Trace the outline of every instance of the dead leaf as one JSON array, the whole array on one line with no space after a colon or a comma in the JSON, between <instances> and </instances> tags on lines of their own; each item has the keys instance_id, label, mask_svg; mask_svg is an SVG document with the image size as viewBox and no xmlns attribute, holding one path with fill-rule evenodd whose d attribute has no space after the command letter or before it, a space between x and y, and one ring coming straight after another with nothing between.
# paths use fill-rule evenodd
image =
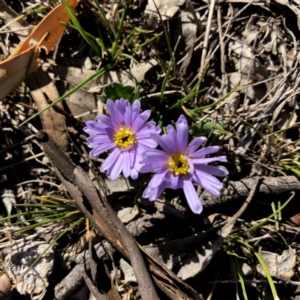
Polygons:
<instances>
[{"instance_id":1,"label":"dead leaf","mask_svg":"<svg viewBox=\"0 0 300 300\"><path fill-rule=\"evenodd\" d=\"M300 213L298 213L296 214L291 217L290 216L290 221L297 226L300 226Z\"/></svg>"},{"instance_id":2,"label":"dead leaf","mask_svg":"<svg viewBox=\"0 0 300 300\"><path fill-rule=\"evenodd\" d=\"M139 208L138 210L137 206L133 206L135 207L126 207L118 211L117 216L118 214L118 216L124 224L126 224L133 220L138 214L139 216Z\"/></svg>"},{"instance_id":3,"label":"dead leaf","mask_svg":"<svg viewBox=\"0 0 300 300\"><path fill-rule=\"evenodd\" d=\"M170 18L174 16L179 9L179 6L183 5L185 1L185 0L148 0L148 3L145 10L145 15L147 19L148 17L147 23L148 21L148 25L155 28L159 23L159 16L157 12L157 8L162 18L162 20L165 20Z\"/></svg>"},{"instance_id":4,"label":"dead leaf","mask_svg":"<svg viewBox=\"0 0 300 300\"><path fill-rule=\"evenodd\" d=\"M186 46L188 46L192 44L195 41L197 33L197 26L195 22L194 17L192 13L187 11L182 11L181 13L180 20L180 24L183 38Z\"/></svg>"},{"instance_id":5,"label":"dead leaf","mask_svg":"<svg viewBox=\"0 0 300 300\"><path fill-rule=\"evenodd\" d=\"M17 54L27 50L32 42L33 41L39 42L43 39L43 40L40 44L40 47L44 47L47 54L59 40L63 33L66 27L67 26L61 23L69 23L69 16L63 4L60 4L52 10L37 26L32 32L24 41L15 51L12 55L13 56ZM80 0L66 0L70 8L74 11L79 1ZM43 38L46 34L46 38L44 39Z\"/></svg>"},{"instance_id":6,"label":"dead leaf","mask_svg":"<svg viewBox=\"0 0 300 300\"><path fill-rule=\"evenodd\" d=\"M129 71L111 71L104 74L96 79L85 85L84 90L90 93L99 93L103 91L103 88L113 82L118 82L124 84L122 85L127 85L131 86L136 87L136 82L135 78L131 75ZM58 75L61 79L66 81L73 86L75 86L81 83L95 74L95 71L72 67L58 66L54 66L53 69L56 75Z\"/></svg>"},{"instance_id":7,"label":"dead leaf","mask_svg":"<svg viewBox=\"0 0 300 300\"><path fill-rule=\"evenodd\" d=\"M134 282L136 283L137 281L132 267L122 258L120 260L120 268L122 269L124 276L124 281L125 283Z\"/></svg>"},{"instance_id":8,"label":"dead leaf","mask_svg":"<svg viewBox=\"0 0 300 300\"><path fill-rule=\"evenodd\" d=\"M143 81L146 73L152 68L157 65L158 65L158 60L154 58L148 61L137 64L133 62L130 68L130 72L132 75L136 80L139 83Z\"/></svg>"},{"instance_id":9,"label":"dead leaf","mask_svg":"<svg viewBox=\"0 0 300 300\"><path fill-rule=\"evenodd\" d=\"M96 103L94 93L102 93L105 86L109 85L113 82L117 82L129 86L136 87L138 83L143 82L146 72L158 64L157 59L152 59L149 61L138 64L132 63L130 70L118 71L111 71L107 72L102 76L86 84L84 88L72 94L65 102L74 116L80 116L89 111L92 111L96 109ZM68 90L70 85L75 86L79 84L95 74L95 70L88 70L85 68L70 67L62 66L54 66L53 69L55 74L64 82L60 92L64 93ZM81 116L82 121L93 119L94 115ZM111 190L115 190L113 186Z\"/></svg>"},{"instance_id":10,"label":"dead leaf","mask_svg":"<svg viewBox=\"0 0 300 300\"><path fill-rule=\"evenodd\" d=\"M48 107L50 103L58 99L60 96L54 83L45 71L40 68L31 74L28 83L32 97L36 104L39 111L40 111ZM68 148L69 143L68 138L66 131L65 116L57 111L58 107L63 110L63 103L58 103L55 108L50 108L40 115L41 120L44 130L51 136L62 151L66 153Z\"/></svg>"},{"instance_id":11,"label":"dead leaf","mask_svg":"<svg viewBox=\"0 0 300 300\"><path fill-rule=\"evenodd\" d=\"M0 63L0 82L1 86L0 93L0 100L2 99L25 79L27 74L35 70L38 65L37 60L39 56L38 48L43 47L47 53L50 51L60 38L65 29L65 25L61 25L61 21L66 23L69 21L69 17L63 5L61 4L54 9L39 23L35 29L19 46L9 58ZM69 6L74 10L80 0L67 0Z\"/></svg>"},{"instance_id":12,"label":"dead leaf","mask_svg":"<svg viewBox=\"0 0 300 300\"><path fill-rule=\"evenodd\" d=\"M291 272L294 267L296 263L296 250L289 247L289 249L288 250L284 250L281 255L278 255L277 253L259 250L259 252L261 256L268 268L271 275L272 276L276 276L285 279L289 279L293 276L293 272ZM264 271L261 265L259 265L261 264L257 265L257 271L264 276L266 276Z\"/></svg>"},{"instance_id":13,"label":"dead leaf","mask_svg":"<svg viewBox=\"0 0 300 300\"><path fill-rule=\"evenodd\" d=\"M1 85L0 94L0 101L9 93L14 89L24 80L28 73L29 68L35 66L35 63L33 66L32 63L39 57L38 48L38 43L30 48L26 51L13 57L11 57L0 63L0 87Z\"/></svg>"}]
</instances>

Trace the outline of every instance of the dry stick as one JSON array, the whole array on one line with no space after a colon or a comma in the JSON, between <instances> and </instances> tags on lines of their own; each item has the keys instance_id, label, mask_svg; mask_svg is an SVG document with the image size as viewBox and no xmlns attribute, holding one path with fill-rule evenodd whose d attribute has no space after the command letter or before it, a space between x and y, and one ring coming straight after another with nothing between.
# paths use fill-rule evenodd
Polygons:
<instances>
[{"instance_id":1,"label":"dry stick","mask_svg":"<svg viewBox=\"0 0 300 300\"><path fill-rule=\"evenodd\" d=\"M139 291L143 299L159 299L157 295L150 276L144 262L143 258L135 240L118 217L115 212L108 203L102 199L104 205L108 213L107 216L110 220L111 225L116 227L123 242L125 248L128 254L127 255L129 258L139 285ZM76 182L78 186L81 191L86 197L89 196L92 187L91 184L93 185L88 176L80 167L75 167L74 173L76 178ZM89 201L91 199L97 203L97 199L100 197L94 198L88 197ZM96 193L96 187L92 186ZM95 204L90 202L93 207Z\"/></svg>"},{"instance_id":2,"label":"dry stick","mask_svg":"<svg viewBox=\"0 0 300 300\"><path fill-rule=\"evenodd\" d=\"M202 52L200 70L199 75L199 79L201 76L203 71L206 67L206 63L205 63L207 52L209 37L211 26L213 15L215 3L215 0L212 0L210 4L208 19L207 24L204 40L203 48Z\"/></svg>"},{"instance_id":3,"label":"dry stick","mask_svg":"<svg viewBox=\"0 0 300 300\"><path fill-rule=\"evenodd\" d=\"M105 199L99 197L95 187L85 172L78 166L74 168L71 162L67 159L63 153L55 144L51 138L44 133L39 133L37 136L41 142L47 155L55 166L55 170L58 177L66 187L78 206L90 220L97 229L104 235L106 239L118 249L122 254L130 259L139 287L139 292L143 300L159 300L140 251L134 239L127 230L123 223L119 220L116 214ZM86 197L87 201L83 200L83 195Z\"/></svg>"},{"instance_id":4,"label":"dry stick","mask_svg":"<svg viewBox=\"0 0 300 300\"><path fill-rule=\"evenodd\" d=\"M201 300L203 299L201 295L197 294L197 292L191 288L188 284L176 275L163 264L159 263L154 257L149 255L143 248L141 245L140 248L147 256L148 261L150 264L149 269L150 267L151 272L155 274L158 278L163 279L164 284L161 283L161 280L158 280L155 276L153 277L156 283L161 290L173 300L179 300L186 299ZM186 291L187 289L191 295L191 296L187 298L187 295L182 291L183 287ZM171 291L176 290L176 294Z\"/></svg>"},{"instance_id":5,"label":"dry stick","mask_svg":"<svg viewBox=\"0 0 300 300\"><path fill-rule=\"evenodd\" d=\"M89 289L93 294L97 300L121 300L121 298L114 284L113 284L111 276L106 266L102 260L98 258L96 252L92 243L92 238L89 241L89 248L90 274L86 272L84 274L84 279ZM91 274L91 278L89 277Z\"/></svg>"},{"instance_id":6,"label":"dry stick","mask_svg":"<svg viewBox=\"0 0 300 300\"><path fill-rule=\"evenodd\" d=\"M217 205L224 204L233 200L243 199L249 195L249 193L253 186L255 186L260 179L260 177L254 177L235 181L229 181L224 189L221 196L216 198L207 192L206 191L202 193L201 198L205 207L209 207ZM294 191L300 191L300 183L298 179L294 176L283 176L281 177L263 177L264 181L259 187L257 193L258 195L261 194L265 195L270 194L277 194Z\"/></svg>"},{"instance_id":7,"label":"dry stick","mask_svg":"<svg viewBox=\"0 0 300 300\"><path fill-rule=\"evenodd\" d=\"M217 19L219 36L220 50L221 65L222 81L220 90L223 91L224 91L223 94L224 95L227 93L227 86L228 82L226 73L225 62L225 47L224 40L225 34L223 37L222 28L222 20L221 7L219 4L217 7ZM224 85L226 88L226 89L224 89Z\"/></svg>"}]
</instances>

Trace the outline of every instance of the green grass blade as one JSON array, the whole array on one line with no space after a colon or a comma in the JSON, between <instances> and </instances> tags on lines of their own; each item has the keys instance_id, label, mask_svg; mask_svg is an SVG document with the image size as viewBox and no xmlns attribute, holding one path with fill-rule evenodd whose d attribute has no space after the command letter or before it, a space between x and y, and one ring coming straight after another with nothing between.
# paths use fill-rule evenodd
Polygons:
<instances>
[{"instance_id":1,"label":"green grass blade","mask_svg":"<svg viewBox=\"0 0 300 300\"><path fill-rule=\"evenodd\" d=\"M207 90L208 90L208 88L204 88L198 91L194 92L191 93L191 92L183 98L178 101L174 105L169 108L171 110L175 108L183 105L189 100L195 96L204 92ZM193 110L191 110L187 109L187 111L191 112L191 114L193 114Z\"/></svg>"},{"instance_id":2,"label":"green grass blade","mask_svg":"<svg viewBox=\"0 0 300 300\"><path fill-rule=\"evenodd\" d=\"M51 210L37 210L33 211L30 211L19 213L5 217L1 218L0 221L1 222L6 221L11 219L16 218L23 216L31 215L36 214L51 214L54 212Z\"/></svg>"},{"instance_id":3,"label":"green grass blade","mask_svg":"<svg viewBox=\"0 0 300 300\"><path fill-rule=\"evenodd\" d=\"M182 99L180 100L172 106L171 105L170 110L183 105L184 103L193 97L197 95L202 92L203 92L209 88L205 88L199 91L196 91L197 89L200 85L205 76L208 69L207 67L203 72L201 76L195 85L190 91L188 95L187 95Z\"/></svg>"},{"instance_id":4,"label":"green grass blade","mask_svg":"<svg viewBox=\"0 0 300 300\"><path fill-rule=\"evenodd\" d=\"M64 215L69 214L69 211L65 210L66 211L62 211L58 212L54 211L52 213L43 215L42 214L31 219L26 219L26 222L36 222L35 225L39 225L40 221L38 220L44 219L50 221L51 224L51 218L57 218ZM14 226L22 224L24 224L24 221L19 221L21 222L14 222L12 225ZM74 213L79 213L79 211L78 211ZM22 229L26 229L26 225L25 227Z\"/></svg>"},{"instance_id":5,"label":"green grass blade","mask_svg":"<svg viewBox=\"0 0 300 300\"><path fill-rule=\"evenodd\" d=\"M165 25L161 15L157 6L154 0L153 3L154 4L158 15L162 26L163 28L164 34L166 39L168 51L170 56L171 61L171 65L174 67L172 68L173 72L172 77L175 77L176 67L174 58L173 51L171 44L171 40L168 32Z\"/></svg>"},{"instance_id":6,"label":"green grass blade","mask_svg":"<svg viewBox=\"0 0 300 300\"><path fill-rule=\"evenodd\" d=\"M281 162L278 162L278 165L292 172L299 177L300 177L300 170L298 169L294 166L288 165Z\"/></svg>"},{"instance_id":7,"label":"green grass blade","mask_svg":"<svg viewBox=\"0 0 300 300\"><path fill-rule=\"evenodd\" d=\"M39 223L26 226L26 228L22 229L16 231L16 233L23 233L33 229L40 226L52 223L55 223L57 221L62 221L70 218L70 216L75 214L79 212L80 211L75 212L66 214L65 215L64 217L58 217L50 220L39 222Z\"/></svg>"},{"instance_id":8,"label":"green grass blade","mask_svg":"<svg viewBox=\"0 0 300 300\"><path fill-rule=\"evenodd\" d=\"M169 79L170 72L172 67L171 63L168 69L167 68L167 73L166 73L162 84L160 96L160 103L162 103L164 98L164 94L167 82Z\"/></svg>"},{"instance_id":9,"label":"green grass blade","mask_svg":"<svg viewBox=\"0 0 300 300\"><path fill-rule=\"evenodd\" d=\"M113 58L114 61L117 57L116 52L117 54L117 47L119 43L123 29L123 26L125 17L126 9L123 9L121 17L114 41L110 52L112 58Z\"/></svg>"},{"instance_id":10,"label":"green grass blade","mask_svg":"<svg viewBox=\"0 0 300 300\"><path fill-rule=\"evenodd\" d=\"M150 42L151 48L154 49L156 56L158 59L160 63L160 65L162 69L165 74L167 73L167 67L164 61L159 54L159 52L156 48L152 42Z\"/></svg>"},{"instance_id":11,"label":"green grass blade","mask_svg":"<svg viewBox=\"0 0 300 300\"><path fill-rule=\"evenodd\" d=\"M96 73L89 78L84 81L76 86L54 102L44 109L35 114L29 118L19 125L20 127L36 117L50 108L54 106L68 97L78 90L83 87L90 82L95 79L102 75L112 68L114 65L112 64L110 64L106 66L97 71Z\"/></svg>"},{"instance_id":12,"label":"green grass blade","mask_svg":"<svg viewBox=\"0 0 300 300\"><path fill-rule=\"evenodd\" d=\"M99 0L94 0L94 2L105 24L106 29L107 29L109 34L113 34L113 32L110 26L109 22L106 17L105 11L104 10L100 5L98 1Z\"/></svg>"},{"instance_id":13,"label":"green grass blade","mask_svg":"<svg viewBox=\"0 0 300 300\"><path fill-rule=\"evenodd\" d=\"M239 263L236 257L234 256L232 256L232 258L236 267L237 273L241 287L243 295L245 300L248 300L248 298L245 284L242 271L240 267Z\"/></svg>"},{"instance_id":14,"label":"green grass blade","mask_svg":"<svg viewBox=\"0 0 300 300\"><path fill-rule=\"evenodd\" d=\"M136 46L132 49L132 52L136 51L136 50L145 46L149 44L150 42L150 44L156 39L160 37L163 33L162 31L161 33L159 33L155 35L154 36L143 43L140 44Z\"/></svg>"},{"instance_id":15,"label":"green grass blade","mask_svg":"<svg viewBox=\"0 0 300 300\"><path fill-rule=\"evenodd\" d=\"M233 89L228 93L215 102L211 104L197 108L196 108L192 110L193 112L194 113L207 109L213 108L214 107L223 101L233 93L240 89L240 86L237 87Z\"/></svg>"},{"instance_id":16,"label":"green grass blade","mask_svg":"<svg viewBox=\"0 0 300 300\"><path fill-rule=\"evenodd\" d=\"M236 235L236 237L243 235L252 231L254 231L256 230L267 222L280 212L282 209L286 207L293 198L295 195L294 191L293 193L292 191L292 196L281 206L273 213L269 216L263 220L259 223L249 228L241 233ZM234 234L233 237L235 236Z\"/></svg>"},{"instance_id":17,"label":"green grass blade","mask_svg":"<svg viewBox=\"0 0 300 300\"><path fill-rule=\"evenodd\" d=\"M122 53L115 55L118 56L124 57L133 61L138 64L140 63L135 59L135 58L128 54L121 52Z\"/></svg>"},{"instance_id":18,"label":"green grass blade","mask_svg":"<svg viewBox=\"0 0 300 300\"><path fill-rule=\"evenodd\" d=\"M101 52L99 48L98 49L98 44L93 41L86 33L84 29L82 27L76 16L71 9L66 1L67 0L62 0L62 4L63 4L69 16L75 27L84 39L88 44L97 54L99 57L101 54Z\"/></svg>"},{"instance_id":19,"label":"green grass blade","mask_svg":"<svg viewBox=\"0 0 300 300\"><path fill-rule=\"evenodd\" d=\"M268 268L260 254L258 253L256 249L249 244L241 240L237 240L238 244L239 243L253 252L256 257L261 265L264 271L268 281L274 300L279 300L279 298L277 294L276 288L270 273Z\"/></svg>"}]
</instances>

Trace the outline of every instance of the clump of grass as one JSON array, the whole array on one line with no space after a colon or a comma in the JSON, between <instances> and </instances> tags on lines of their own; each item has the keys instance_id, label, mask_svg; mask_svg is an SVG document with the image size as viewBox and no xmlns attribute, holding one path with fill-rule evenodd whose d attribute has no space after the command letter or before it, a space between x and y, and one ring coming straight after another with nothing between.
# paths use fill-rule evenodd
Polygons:
<instances>
[{"instance_id":1,"label":"clump of grass","mask_svg":"<svg viewBox=\"0 0 300 300\"><path fill-rule=\"evenodd\" d=\"M2 224L6 227L5 231L9 231L10 235L0 240L0 244L12 239L16 242L18 240L18 236L22 234L29 234L38 229L48 227L52 227L55 223L59 229L58 231L52 234L52 239L49 244L49 245L34 261L16 282L16 286L43 256L55 243L74 228L84 222L85 218L76 206L74 201L55 196L33 196L34 199L39 201L42 203L32 203L16 204L15 206L26 211L0 218L0 224ZM14 229L11 232L9 229L10 227Z\"/></svg>"},{"instance_id":2,"label":"clump of grass","mask_svg":"<svg viewBox=\"0 0 300 300\"><path fill-rule=\"evenodd\" d=\"M251 245L245 241L246 235L250 233L258 230L271 219L275 217L277 221L279 220L278 215L280 215L282 210L288 205L293 198L295 194L293 193L291 197L282 205L279 204L278 209L273 209L273 213L258 223L246 229L237 232L232 234L224 240L224 244L228 254L233 258L234 263L243 295L244 299L247 300L248 298L246 287L242 271L240 267L238 259L239 257L237 253L238 245L248 250L254 255L264 271L270 287L274 300L279 300L274 282L267 266L262 257L256 249Z\"/></svg>"}]
</instances>

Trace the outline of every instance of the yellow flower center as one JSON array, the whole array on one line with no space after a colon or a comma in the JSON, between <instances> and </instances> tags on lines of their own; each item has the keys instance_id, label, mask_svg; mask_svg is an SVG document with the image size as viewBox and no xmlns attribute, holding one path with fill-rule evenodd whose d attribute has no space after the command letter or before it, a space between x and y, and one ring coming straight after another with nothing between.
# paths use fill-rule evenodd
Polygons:
<instances>
[{"instance_id":1,"label":"yellow flower center","mask_svg":"<svg viewBox=\"0 0 300 300\"><path fill-rule=\"evenodd\" d=\"M124 127L122 126L114 135L114 141L117 147L121 148L122 149L126 148L137 142L135 133L129 128Z\"/></svg>"},{"instance_id":2,"label":"yellow flower center","mask_svg":"<svg viewBox=\"0 0 300 300\"><path fill-rule=\"evenodd\" d=\"M168 160L168 164L170 172L171 172L177 176L181 175L185 175L189 173L190 172L189 165L186 158L184 154L180 153L176 153L176 154L171 155Z\"/></svg>"}]
</instances>

